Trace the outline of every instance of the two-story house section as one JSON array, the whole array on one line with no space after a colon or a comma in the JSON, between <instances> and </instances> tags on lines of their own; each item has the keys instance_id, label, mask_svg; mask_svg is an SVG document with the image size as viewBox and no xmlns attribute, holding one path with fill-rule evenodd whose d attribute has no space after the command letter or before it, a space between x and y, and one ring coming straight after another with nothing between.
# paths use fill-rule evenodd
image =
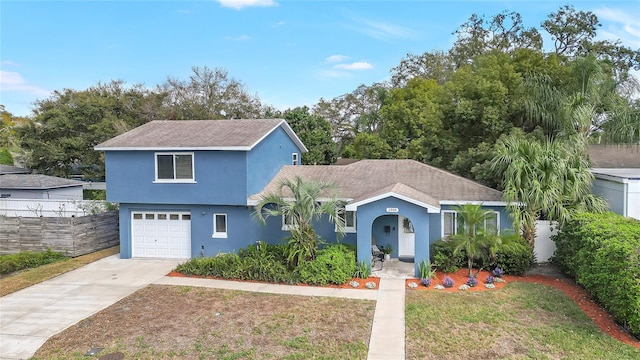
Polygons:
<instances>
[{"instance_id":1,"label":"two-story house section","mask_svg":"<svg viewBox=\"0 0 640 360\"><path fill-rule=\"evenodd\" d=\"M260 238L263 230L260 224L250 220L252 207L248 206L248 197L261 191L284 165L299 165L301 154L308 150L283 119L254 119L250 120L191 120L175 121L159 120L150 122L98 145L94 148L105 152L108 201L119 203L121 258L142 257L189 258L202 255L209 256L242 248Z\"/></svg>"}]
</instances>

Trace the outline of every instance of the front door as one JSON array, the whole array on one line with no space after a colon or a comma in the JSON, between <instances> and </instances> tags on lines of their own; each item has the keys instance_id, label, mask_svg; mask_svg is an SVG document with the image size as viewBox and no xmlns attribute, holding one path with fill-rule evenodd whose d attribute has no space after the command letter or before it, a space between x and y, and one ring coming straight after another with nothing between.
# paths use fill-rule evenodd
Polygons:
<instances>
[{"instance_id":1,"label":"front door","mask_svg":"<svg viewBox=\"0 0 640 360\"><path fill-rule=\"evenodd\" d=\"M398 254L401 257L413 257L415 253L415 238L414 229L413 225L409 219L402 216L398 216L398 238L399 247Z\"/></svg>"}]
</instances>

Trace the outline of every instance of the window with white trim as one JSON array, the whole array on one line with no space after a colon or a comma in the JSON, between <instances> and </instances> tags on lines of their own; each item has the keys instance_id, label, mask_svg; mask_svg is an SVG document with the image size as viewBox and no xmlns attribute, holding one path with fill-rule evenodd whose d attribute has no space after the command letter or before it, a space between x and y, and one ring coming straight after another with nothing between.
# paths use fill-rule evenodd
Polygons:
<instances>
[{"instance_id":1,"label":"window with white trim","mask_svg":"<svg viewBox=\"0 0 640 360\"><path fill-rule=\"evenodd\" d=\"M294 222L292 217L282 215L282 230L287 231L295 229L297 226Z\"/></svg>"},{"instance_id":2,"label":"window with white trim","mask_svg":"<svg viewBox=\"0 0 640 360\"><path fill-rule=\"evenodd\" d=\"M194 153L155 153L155 168L156 182L195 182L194 171L194 165L193 161L194 157Z\"/></svg>"},{"instance_id":3,"label":"window with white trim","mask_svg":"<svg viewBox=\"0 0 640 360\"><path fill-rule=\"evenodd\" d=\"M343 208L344 209L339 210L338 215L342 220L344 225L344 232L347 233L355 233L356 231L356 212L354 211L347 211ZM337 225L334 230L337 231Z\"/></svg>"},{"instance_id":4,"label":"window with white trim","mask_svg":"<svg viewBox=\"0 0 640 360\"><path fill-rule=\"evenodd\" d=\"M292 153L292 165L298 165L298 153Z\"/></svg>"},{"instance_id":5,"label":"window with white trim","mask_svg":"<svg viewBox=\"0 0 640 360\"><path fill-rule=\"evenodd\" d=\"M459 233L464 229L464 223L462 218L458 218L456 211L450 210L443 210L441 218L441 232L443 238ZM499 234L500 218L499 212L495 211L490 211L490 214L484 222L483 227L486 233L495 235Z\"/></svg>"},{"instance_id":6,"label":"window with white trim","mask_svg":"<svg viewBox=\"0 0 640 360\"><path fill-rule=\"evenodd\" d=\"M227 238L227 214L219 213L213 213L213 233L212 238Z\"/></svg>"}]
</instances>

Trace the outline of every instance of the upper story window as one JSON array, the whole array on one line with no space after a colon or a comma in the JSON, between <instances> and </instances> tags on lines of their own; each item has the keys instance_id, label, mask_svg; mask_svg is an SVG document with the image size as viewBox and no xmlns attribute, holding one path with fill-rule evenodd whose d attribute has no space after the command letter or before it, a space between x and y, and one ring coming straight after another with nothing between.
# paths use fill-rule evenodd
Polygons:
<instances>
[{"instance_id":1,"label":"upper story window","mask_svg":"<svg viewBox=\"0 0 640 360\"><path fill-rule=\"evenodd\" d=\"M462 218L457 216L457 212L452 210L444 210L442 213L442 238L447 237L463 231L464 227L464 222ZM497 235L499 232L500 221L499 212L491 211L489 216L484 222L482 226L484 231L489 234Z\"/></svg>"},{"instance_id":2,"label":"upper story window","mask_svg":"<svg viewBox=\"0 0 640 360\"><path fill-rule=\"evenodd\" d=\"M292 165L298 165L298 153L292 153Z\"/></svg>"},{"instance_id":3,"label":"upper story window","mask_svg":"<svg viewBox=\"0 0 640 360\"><path fill-rule=\"evenodd\" d=\"M352 233L356 232L356 212L354 211L347 211L343 209L339 211L338 216L343 220L345 233ZM337 231L337 226L336 229Z\"/></svg>"},{"instance_id":4,"label":"upper story window","mask_svg":"<svg viewBox=\"0 0 640 360\"><path fill-rule=\"evenodd\" d=\"M194 153L155 153L156 177L156 182L195 182L194 171Z\"/></svg>"}]
</instances>

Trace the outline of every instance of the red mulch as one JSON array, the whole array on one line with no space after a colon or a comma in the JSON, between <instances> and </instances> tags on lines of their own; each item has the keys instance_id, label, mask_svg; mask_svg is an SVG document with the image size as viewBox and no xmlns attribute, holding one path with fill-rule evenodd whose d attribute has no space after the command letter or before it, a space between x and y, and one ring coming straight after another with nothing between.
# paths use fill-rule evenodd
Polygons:
<instances>
[{"instance_id":1,"label":"red mulch","mask_svg":"<svg viewBox=\"0 0 640 360\"><path fill-rule=\"evenodd\" d=\"M366 279L356 278L350 279L347 283L339 285L331 284L326 285L321 287L337 288L350 289L360 289L371 290L364 286L369 282L374 282L376 286L372 290L377 290L379 287L380 278L376 277L370 277ZM232 279L228 279L210 276L188 276L178 272L172 271L165 276L174 277L187 277L200 278L221 280L238 281L250 282L259 283L264 283L259 281L246 280ZM358 282L358 287L353 287L349 284L353 281ZM297 286L314 286L316 285L298 284L294 284Z\"/></svg>"},{"instance_id":2,"label":"red mulch","mask_svg":"<svg viewBox=\"0 0 640 360\"><path fill-rule=\"evenodd\" d=\"M488 289L484 287L484 282L489 274L487 271L482 271L478 277L478 285L467 290L468 292L485 291L491 291L502 288L506 283L513 282L524 282L541 284L554 287L565 293L571 299L578 304L588 317L592 319L601 330L620 341L640 349L640 341L629 334L615 322L609 313L592 300L583 288L572 282L563 279L542 275L514 276L504 275L505 283L495 283L496 289ZM416 282L419 286L412 290L433 290L434 286L441 283L445 275L451 277L454 281L455 285L451 288L447 288L437 291L448 292L459 292L458 287L466 283L468 276L468 269L461 269L454 273L449 273L445 274L438 272L436 278L429 287L425 287L419 284L419 279L410 279L406 280L406 284L407 290L409 282Z\"/></svg>"}]
</instances>

